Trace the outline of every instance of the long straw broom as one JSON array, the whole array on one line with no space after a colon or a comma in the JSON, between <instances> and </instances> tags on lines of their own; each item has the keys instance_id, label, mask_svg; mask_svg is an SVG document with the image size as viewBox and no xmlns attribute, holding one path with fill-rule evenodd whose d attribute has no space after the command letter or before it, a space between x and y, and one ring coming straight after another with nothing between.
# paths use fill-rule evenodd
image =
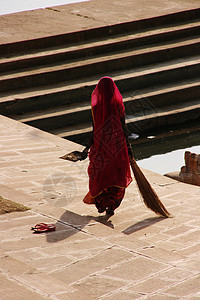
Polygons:
<instances>
[{"instance_id":1,"label":"long straw broom","mask_svg":"<svg viewBox=\"0 0 200 300\"><path fill-rule=\"evenodd\" d=\"M170 217L171 215L170 214L164 206L148 181L140 169L136 162L134 158L131 158L130 162L133 173L139 189L141 195L146 206L157 214L162 216L165 217ZM74 151L70 153L59 158L61 158L66 160L75 161L80 160L80 152L78 151Z\"/></svg>"},{"instance_id":2,"label":"long straw broom","mask_svg":"<svg viewBox=\"0 0 200 300\"><path fill-rule=\"evenodd\" d=\"M131 158L130 164L136 181L141 195L146 206L157 214L162 216L165 217L169 217L171 216L160 200L158 196L146 178L137 164L134 158Z\"/></svg>"}]
</instances>

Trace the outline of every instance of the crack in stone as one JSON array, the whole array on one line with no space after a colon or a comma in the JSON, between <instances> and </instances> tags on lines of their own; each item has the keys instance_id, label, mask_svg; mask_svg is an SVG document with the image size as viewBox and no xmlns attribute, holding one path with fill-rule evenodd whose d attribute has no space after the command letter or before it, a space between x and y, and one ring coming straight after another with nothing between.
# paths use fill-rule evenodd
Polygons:
<instances>
[{"instance_id":1,"label":"crack in stone","mask_svg":"<svg viewBox=\"0 0 200 300\"><path fill-rule=\"evenodd\" d=\"M62 11L52 8L46 8L44 9L51 10L56 12L60 12Z\"/></svg>"},{"instance_id":2,"label":"crack in stone","mask_svg":"<svg viewBox=\"0 0 200 300\"><path fill-rule=\"evenodd\" d=\"M82 15L78 13L75 13L71 12L71 14L76 16L81 17L88 19L95 20L95 18L94 17L90 17L85 15Z\"/></svg>"}]
</instances>

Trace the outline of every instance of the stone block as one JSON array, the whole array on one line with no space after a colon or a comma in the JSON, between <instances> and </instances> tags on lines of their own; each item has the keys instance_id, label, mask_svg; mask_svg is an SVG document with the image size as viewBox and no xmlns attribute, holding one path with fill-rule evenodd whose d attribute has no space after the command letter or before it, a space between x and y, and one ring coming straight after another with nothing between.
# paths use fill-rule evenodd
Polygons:
<instances>
[{"instance_id":1,"label":"stone block","mask_svg":"<svg viewBox=\"0 0 200 300\"><path fill-rule=\"evenodd\" d=\"M110 293L102 298L100 299L107 300L132 300L139 299L139 298L141 295L134 293L130 291L124 290L117 290L116 292Z\"/></svg>"},{"instance_id":2,"label":"stone block","mask_svg":"<svg viewBox=\"0 0 200 300\"><path fill-rule=\"evenodd\" d=\"M42 258L32 259L26 262L29 265L35 268L39 271L43 272L46 274L50 274L50 273L63 268L63 267L68 265L72 263L73 262L73 258L66 255L60 256L57 256L59 255L52 257L52 256L44 258Z\"/></svg>"},{"instance_id":3,"label":"stone block","mask_svg":"<svg viewBox=\"0 0 200 300\"><path fill-rule=\"evenodd\" d=\"M172 296L177 297L177 299L180 299L184 297L189 297L189 299L191 299L190 296L191 297L197 293L199 293L200 279L199 275L197 275L183 281L167 289L163 290L163 292L171 295Z\"/></svg>"},{"instance_id":4,"label":"stone block","mask_svg":"<svg viewBox=\"0 0 200 300\"><path fill-rule=\"evenodd\" d=\"M150 296L149 294L148 299L149 300L171 300L175 299L177 300L177 298L163 293L157 293L154 295Z\"/></svg>"},{"instance_id":5,"label":"stone block","mask_svg":"<svg viewBox=\"0 0 200 300\"><path fill-rule=\"evenodd\" d=\"M178 235L186 233L192 229L192 227L191 226L181 225L179 226L177 226L173 228L165 230L164 233L172 236Z\"/></svg>"},{"instance_id":6,"label":"stone block","mask_svg":"<svg viewBox=\"0 0 200 300\"><path fill-rule=\"evenodd\" d=\"M186 269L180 268L176 266L173 266L168 269L163 271L156 275L158 278L169 281L170 282L173 284L174 283L182 282L182 281L187 279L194 275L195 274L191 271Z\"/></svg>"},{"instance_id":7,"label":"stone block","mask_svg":"<svg viewBox=\"0 0 200 300\"><path fill-rule=\"evenodd\" d=\"M114 236L109 236L104 240L106 241L113 245L117 245L126 249L130 251L130 250L137 253L134 254L138 255L138 251L141 249L148 247L151 247L151 245L142 240L142 241L136 238L137 239L133 238L132 239L132 235L128 236L119 234Z\"/></svg>"},{"instance_id":8,"label":"stone block","mask_svg":"<svg viewBox=\"0 0 200 300\"><path fill-rule=\"evenodd\" d=\"M104 223L95 223L89 226L86 226L84 229L87 233L97 237L100 238L107 238L109 236L114 236L116 235L116 231L114 230L114 226L111 219ZM118 232L117 233L118 235Z\"/></svg>"},{"instance_id":9,"label":"stone block","mask_svg":"<svg viewBox=\"0 0 200 300\"><path fill-rule=\"evenodd\" d=\"M79 238L69 241L67 240L65 244L60 245L60 244L49 247L41 248L43 249L38 249L37 253L38 252L49 257L63 256L63 255L72 259L75 261L95 255L97 252L102 251L108 248L108 245L102 241L98 240L94 238L87 238L87 235L85 239L77 239Z\"/></svg>"},{"instance_id":10,"label":"stone block","mask_svg":"<svg viewBox=\"0 0 200 300\"><path fill-rule=\"evenodd\" d=\"M116 248L109 248L102 251L97 252L96 254L91 257L85 258L61 270L56 272L52 272L51 275L54 276L59 279L62 280L62 279L68 284L75 282L88 276L92 275L97 272L102 271L108 268L121 262L131 258L134 256L132 253Z\"/></svg>"},{"instance_id":11,"label":"stone block","mask_svg":"<svg viewBox=\"0 0 200 300\"><path fill-rule=\"evenodd\" d=\"M113 278L104 277L100 275L92 275L72 285L73 288L77 289L76 296L78 298L71 298L74 299L80 299L80 296L77 295L84 295L85 299L100 299L106 297L103 295L105 295L125 286L126 282L122 280L117 280Z\"/></svg>"},{"instance_id":12,"label":"stone block","mask_svg":"<svg viewBox=\"0 0 200 300\"><path fill-rule=\"evenodd\" d=\"M16 251L28 249L33 249L33 248L37 249L45 247L50 247L50 244L56 242L65 243L65 239L69 238L71 236L75 235L76 231L77 230L71 229L70 230L49 232L45 234L33 234L31 230L29 231L29 235L26 237L15 239L14 238L10 240L6 241L6 240L1 242L1 248L5 251L7 252L12 251Z\"/></svg>"},{"instance_id":13,"label":"stone block","mask_svg":"<svg viewBox=\"0 0 200 300\"><path fill-rule=\"evenodd\" d=\"M160 261L168 263L169 262L176 262L181 260L185 258L183 255L180 255L168 250L159 248L155 246L156 247L151 247L144 249L139 250L140 253L144 255L157 260Z\"/></svg>"},{"instance_id":14,"label":"stone block","mask_svg":"<svg viewBox=\"0 0 200 300\"><path fill-rule=\"evenodd\" d=\"M158 292L164 288L168 287L170 286L170 282L168 280L164 280L157 277L153 277L155 278L149 278L139 283L132 285L129 288L128 286L128 290L132 291L141 295L145 295L147 296L152 293Z\"/></svg>"},{"instance_id":15,"label":"stone block","mask_svg":"<svg viewBox=\"0 0 200 300\"><path fill-rule=\"evenodd\" d=\"M189 258L190 257L194 256L195 255L199 255L200 253L200 243L195 244L197 243L193 244L195 245L189 245L188 247L184 247L180 249L177 249L176 252L177 254L182 255L183 255Z\"/></svg>"},{"instance_id":16,"label":"stone block","mask_svg":"<svg viewBox=\"0 0 200 300\"><path fill-rule=\"evenodd\" d=\"M177 237L172 238L171 241L173 242L177 242L182 244L185 245L192 243L199 243L200 239L199 241L200 235L200 230L196 229L198 230L194 230L191 232L183 234Z\"/></svg>"},{"instance_id":17,"label":"stone block","mask_svg":"<svg viewBox=\"0 0 200 300\"><path fill-rule=\"evenodd\" d=\"M133 282L139 280L143 280L148 276L152 275L157 272L163 270L167 269L169 266L168 264L165 264L154 260L147 257L139 256L128 261L120 264L117 266L105 271L103 274L107 276L112 276L112 277L126 280L130 280L130 282Z\"/></svg>"},{"instance_id":18,"label":"stone block","mask_svg":"<svg viewBox=\"0 0 200 300\"><path fill-rule=\"evenodd\" d=\"M32 261L38 260L42 258L46 258L48 256L44 254L43 254L38 251L37 252L37 248L35 249L28 249L16 251L12 251L4 253L4 255L10 255L8 256L24 263L26 263L31 266L34 267L34 265L31 265L30 262Z\"/></svg>"},{"instance_id":19,"label":"stone block","mask_svg":"<svg viewBox=\"0 0 200 300\"><path fill-rule=\"evenodd\" d=\"M30 266L26 264L8 256L3 256L5 257L1 257L0 262L1 269L3 273L7 273L10 276L16 280L18 280L22 284L32 289L36 289L42 294L55 294L61 292L66 292L74 290L74 289L65 285L63 285L63 282L51 277L51 276L41 272Z\"/></svg>"},{"instance_id":20,"label":"stone block","mask_svg":"<svg viewBox=\"0 0 200 300\"><path fill-rule=\"evenodd\" d=\"M32 291L27 287L23 286L16 280L7 278L0 274L1 297L1 300L12 300L14 299L19 300L17 299L24 300L30 299L33 300L44 300L47 298L41 294L37 291Z\"/></svg>"},{"instance_id":21,"label":"stone block","mask_svg":"<svg viewBox=\"0 0 200 300\"><path fill-rule=\"evenodd\" d=\"M189 258L187 259L182 262L179 262L177 265L178 267L183 268L187 270L192 271L196 273L199 273L200 267L200 261L199 256L194 258L195 257Z\"/></svg>"}]
</instances>

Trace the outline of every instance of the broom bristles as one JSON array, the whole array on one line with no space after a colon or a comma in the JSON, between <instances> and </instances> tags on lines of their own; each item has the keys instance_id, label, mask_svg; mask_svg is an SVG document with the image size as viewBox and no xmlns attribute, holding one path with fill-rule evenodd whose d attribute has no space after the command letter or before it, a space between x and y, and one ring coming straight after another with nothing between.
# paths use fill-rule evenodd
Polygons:
<instances>
[{"instance_id":1,"label":"broom bristles","mask_svg":"<svg viewBox=\"0 0 200 300\"><path fill-rule=\"evenodd\" d=\"M165 217L170 217L170 214L160 200L158 196L144 175L137 164L134 158L132 158L131 163L131 165L134 175L136 181L141 195L146 206L157 214L162 216Z\"/></svg>"}]
</instances>

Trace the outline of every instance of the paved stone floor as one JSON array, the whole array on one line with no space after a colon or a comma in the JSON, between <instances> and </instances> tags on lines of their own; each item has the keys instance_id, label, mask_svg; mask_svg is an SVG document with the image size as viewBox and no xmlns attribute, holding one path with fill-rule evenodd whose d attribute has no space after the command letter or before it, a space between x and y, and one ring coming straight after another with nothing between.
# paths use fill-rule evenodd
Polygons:
<instances>
[{"instance_id":1,"label":"paved stone floor","mask_svg":"<svg viewBox=\"0 0 200 300\"><path fill-rule=\"evenodd\" d=\"M181 183L146 170L143 171L174 218L164 219L157 216L150 211L143 205L134 182L128 187L124 201L114 216L108 219L104 214L99 215L94 207L86 205L81 201L88 190L87 161L73 163L59 159L60 156L74 149L83 149L80 146L5 117L0 116L1 173L0 195L9 199L17 201L30 207L30 211L12 213L0 216L0 230L1 248L0 252L1 290L1 300L30 299L53 299L57 300L96 299L200 299L200 191L199 187ZM29 228L39 222L56 223L56 231L45 234L34 234Z\"/></svg>"},{"instance_id":2,"label":"paved stone floor","mask_svg":"<svg viewBox=\"0 0 200 300\"><path fill-rule=\"evenodd\" d=\"M200 187L181 183L146 170L143 171L163 202L174 217L169 219L160 218L147 209L143 204L134 181L128 188L122 204L111 218L98 214L95 207L86 205L81 201L88 190L88 181L87 172L88 160L76 163L64 161L58 158L70 151L82 149L81 146L4 117L0 115L0 180L0 195L31 207L29 211L0 215L0 274L1 300L38 300L42 299L63 300L84 300L97 299L101 300L158 299L200 299ZM167 13L197 7L200 1L170 1L154 0L145 5L146 1L94 1L60 7L56 10L41 10L0 17L0 43L5 43L54 34L136 19ZM29 228L39 222L56 223L56 231L45 234L34 234ZM49 28L49 19L53 24Z\"/></svg>"}]
</instances>

